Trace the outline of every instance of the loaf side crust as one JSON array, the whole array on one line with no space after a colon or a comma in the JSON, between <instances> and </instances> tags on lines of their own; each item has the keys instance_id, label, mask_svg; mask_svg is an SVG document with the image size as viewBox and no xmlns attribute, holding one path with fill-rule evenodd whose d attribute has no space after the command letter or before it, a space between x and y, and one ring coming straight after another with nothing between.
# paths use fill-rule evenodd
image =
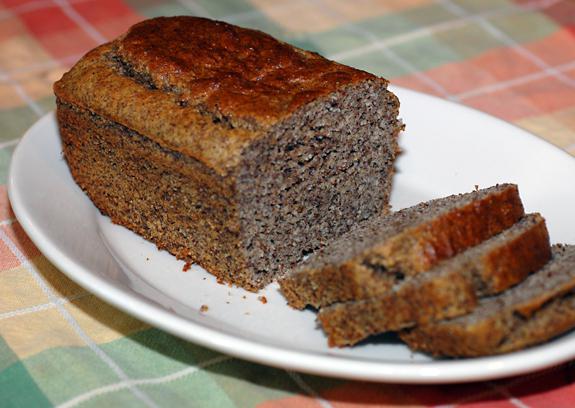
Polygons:
<instances>
[{"instance_id":1,"label":"loaf side crust","mask_svg":"<svg viewBox=\"0 0 575 408\"><path fill-rule=\"evenodd\" d=\"M60 103L57 112L59 121L66 124L60 128L64 155L74 180L86 193L103 215L109 216L114 223L123 225L184 261L199 264L222 281L233 282L249 290L257 290L248 279L243 280L231 272L246 269L246 258L242 248L240 235L241 231L234 196L234 187L229 178L222 178L214 174L201 163L164 148L147 138L125 127L83 109Z\"/></svg>"}]
</instances>

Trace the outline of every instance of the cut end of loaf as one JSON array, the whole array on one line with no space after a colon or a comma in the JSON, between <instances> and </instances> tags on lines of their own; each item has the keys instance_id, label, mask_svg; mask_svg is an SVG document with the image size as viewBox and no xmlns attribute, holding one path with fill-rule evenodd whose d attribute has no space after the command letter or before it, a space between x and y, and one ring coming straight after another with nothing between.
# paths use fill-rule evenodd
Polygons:
<instances>
[{"instance_id":1,"label":"cut end of loaf","mask_svg":"<svg viewBox=\"0 0 575 408\"><path fill-rule=\"evenodd\" d=\"M249 148L243 156L243 163L238 182L243 249L250 271L243 273L253 287L261 287L292 270L303 261L304 257L321 248L347 231L356 224L387 213L395 159L398 152L397 137L403 126L397 118L399 105L397 98L379 81L368 80L348 87L308 105L286 120L273 127L266 136ZM242 272L232 272L228 278L234 283L240 281Z\"/></svg>"}]
</instances>

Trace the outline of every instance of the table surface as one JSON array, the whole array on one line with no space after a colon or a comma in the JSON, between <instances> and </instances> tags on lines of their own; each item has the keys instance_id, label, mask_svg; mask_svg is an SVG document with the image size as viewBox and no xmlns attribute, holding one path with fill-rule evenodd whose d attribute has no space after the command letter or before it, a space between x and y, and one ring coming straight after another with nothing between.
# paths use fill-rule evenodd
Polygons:
<instances>
[{"instance_id":1,"label":"table surface","mask_svg":"<svg viewBox=\"0 0 575 408\"><path fill-rule=\"evenodd\" d=\"M71 282L41 255L24 233L9 206L5 187L11 155L23 132L41 116L55 107L51 84L88 50L124 32L133 23L152 16L191 14L215 18L248 27L255 27L293 44L390 79L392 83L462 103L507 120L575 154L575 1L539 0L353 0L144 0L0 0L0 406L107 406L298 407L423 406L508 407L575 407L575 371L571 363L533 374L504 380L458 385L424 386L368 383L330 379L276 369L228 357L171 336L118 311Z\"/></svg>"}]
</instances>

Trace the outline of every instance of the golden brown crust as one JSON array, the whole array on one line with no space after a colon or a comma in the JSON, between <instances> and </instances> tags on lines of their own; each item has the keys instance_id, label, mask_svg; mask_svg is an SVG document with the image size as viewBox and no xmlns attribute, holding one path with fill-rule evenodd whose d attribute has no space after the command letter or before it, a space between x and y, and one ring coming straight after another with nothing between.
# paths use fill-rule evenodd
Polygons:
<instances>
[{"instance_id":1,"label":"golden brown crust","mask_svg":"<svg viewBox=\"0 0 575 408\"><path fill-rule=\"evenodd\" d=\"M180 107L174 95L156 90L150 90L126 76L120 74L108 56L112 49L112 44L105 44L91 51L81 60L54 85L55 94L60 101L91 111L109 120L123 125L151 139L164 147L196 159L221 176L227 175L240 162L242 150L253 140L261 136L261 132L238 128L232 129L212 122L211 118L195 110Z\"/></svg>"},{"instance_id":2,"label":"golden brown crust","mask_svg":"<svg viewBox=\"0 0 575 408\"><path fill-rule=\"evenodd\" d=\"M85 108L147 136L164 147L183 153L200 161L220 175L227 175L240 161L242 151L253 141L261 138L267 129L306 104L355 83L365 80L380 81L384 87L388 82L381 78L328 60L314 53L301 50L276 40L262 32L240 28L225 23L194 17L162 17L141 22L130 29L128 33L114 41L92 50L54 85L55 94L61 101ZM126 74L126 65L136 72L132 76Z\"/></svg>"},{"instance_id":3,"label":"golden brown crust","mask_svg":"<svg viewBox=\"0 0 575 408\"><path fill-rule=\"evenodd\" d=\"M544 218L539 213L530 215L534 220L534 224L522 234L514 239L510 240L504 245L489 253L481 261L484 267L476 269L481 271L481 279L483 283L482 295L489 295L499 293L520 282L529 274L538 270L546 264L551 257L551 247L549 243L549 235Z\"/></svg>"},{"instance_id":4,"label":"golden brown crust","mask_svg":"<svg viewBox=\"0 0 575 408\"><path fill-rule=\"evenodd\" d=\"M443 260L450 258L468 248L477 245L492 236L511 226L523 216L524 210L516 186L510 184L509 187L471 203L452 212L447 212L428 223L406 230L392 239L367 251L360 256L368 262L377 264L381 262L388 270L402 270L409 274L415 274L426 271Z\"/></svg>"},{"instance_id":5,"label":"golden brown crust","mask_svg":"<svg viewBox=\"0 0 575 408\"><path fill-rule=\"evenodd\" d=\"M208 111L215 112L241 126L241 120L256 126L268 126L308 103L348 84L367 79L377 79L373 75L328 60L315 53L302 50L277 40L265 33L203 18L182 16L178 17L150 19L133 26L126 35L117 41L117 54L140 72L146 72L159 88L167 88L176 93L188 104L202 107Z\"/></svg>"}]
</instances>

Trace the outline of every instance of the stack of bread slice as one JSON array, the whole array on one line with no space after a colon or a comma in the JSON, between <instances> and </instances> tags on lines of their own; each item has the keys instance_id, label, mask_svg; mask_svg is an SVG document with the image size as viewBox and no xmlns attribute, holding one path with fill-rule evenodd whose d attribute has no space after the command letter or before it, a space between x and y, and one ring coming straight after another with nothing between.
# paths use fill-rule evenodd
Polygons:
<instances>
[{"instance_id":1,"label":"stack of bread slice","mask_svg":"<svg viewBox=\"0 0 575 408\"><path fill-rule=\"evenodd\" d=\"M513 184L503 184L485 189L429 201L364 223L306 260L302 267L280 281L281 290L291 306L300 309L310 305L318 310L318 320L332 347L353 345L375 334L394 331L412 348L436 355L453 356L478 356L512 351L548 340L575 326L575 247L557 245L551 248L544 218L539 214L525 214L517 186Z\"/></svg>"}]
</instances>

